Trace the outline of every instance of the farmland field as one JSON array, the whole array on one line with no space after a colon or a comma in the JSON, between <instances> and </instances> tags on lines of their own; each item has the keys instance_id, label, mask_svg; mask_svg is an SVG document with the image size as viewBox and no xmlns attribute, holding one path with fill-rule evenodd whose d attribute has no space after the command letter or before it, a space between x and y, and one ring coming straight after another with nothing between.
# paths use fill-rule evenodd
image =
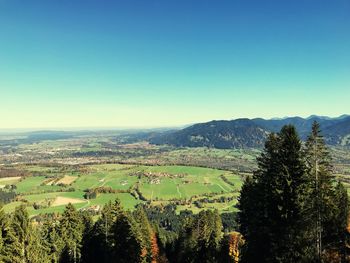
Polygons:
<instances>
[{"instance_id":1,"label":"farmland field","mask_svg":"<svg viewBox=\"0 0 350 263\"><path fill-rule=\"evenodd\" d=\"M166 145L152 145L144 141L130 142L128 136L120 136L107 131L100 134L84 134L70 138L54 140L24 141L3 141L0 148L0 190L7 191L14 191L16 196L11 202L4 205L4 210L11 213L17 205L25 204L30 214L35 215L46 213L62 212L69 199L77 209L100 209L107 202L112 201L118 198L126 209L134 209L135 205L142 203L148 205L158 205L175 204L178 212L188 209L194 212L198 212L203 209L217 209L221 212L231 212L236 210L237 198L244 178L250 175L257 167L256 158L262 150L256 149L218 149L202 147L193 148L185 147L174 147ZM344 183L350 194L350 158L349 149L342 147L332 147L331 150L336 177Z\"/></svg>"},{"instance_id":2,"label":"farmland field","mask_svg":"<svg viewBox=\"0 0 350 263\"><path fill-rule=\"evenodd\" d=\"M147 203L151 205L160 203L165 204L179 202L178 211L189 209L195 212L200 210L197 200L206 197L211 204L204 202L201 207L230 211L235 209L236 198L242 183L241 176L230 171L199 167L187 166L154 166L119 164L100 164L96 165L84 165L80 172L75 169L60 171L59 167L47 167L40 165L21 168L30 171L40 171L40 175L33 175L9 180L16 188L17 195L16 200L4 206L4 211L11 212L17 205L26 204L29 214L34 215L42 213L62 212L66 204L70 202L78 209L87 209L91 207L101 206L109 201L114 201L117 197L126 209L133 209L137 203ZM97 195L93 198L86 199L85 193L89 191L97 191ZM235 196L234 200L217 200L222 196L230 197ZM67 172L72 174L74 170L75 176L66 176ZM55 180L57 183L46 183ZM209 200L216 200L215 202Z\"/></svg>"}]
</instances>

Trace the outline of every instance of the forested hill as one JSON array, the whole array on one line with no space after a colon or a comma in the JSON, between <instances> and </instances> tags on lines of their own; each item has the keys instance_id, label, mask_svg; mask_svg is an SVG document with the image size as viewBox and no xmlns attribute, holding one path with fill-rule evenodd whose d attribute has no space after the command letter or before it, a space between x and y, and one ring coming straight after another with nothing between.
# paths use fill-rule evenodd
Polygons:
<instances>
[{"instance_id":1,"label":"forested hill","mask_svg":"<svg viewBox=\"0 0 350 263\"><path fill-rule=\"evenodd\" d=\"M201 123L176 131L164 133L157 136L153 136L149 139L152 144L167 144L176 146L193 147L234 148L246 148L251 147L258 148L262 147L269 133L279 131L281 127L287 124L291 124L295 126L299 133L302 139L306 139L309 132L314 121L320 123L322 131L327 143L331 145L350 145L350 115L345 115L335 118L326 117L313 115L307 118L295 117L291 117L280 119L270 119L268 120L260 118L250 119L243 119L212 121L205 123Z\"/></svg>"}]
</instances>

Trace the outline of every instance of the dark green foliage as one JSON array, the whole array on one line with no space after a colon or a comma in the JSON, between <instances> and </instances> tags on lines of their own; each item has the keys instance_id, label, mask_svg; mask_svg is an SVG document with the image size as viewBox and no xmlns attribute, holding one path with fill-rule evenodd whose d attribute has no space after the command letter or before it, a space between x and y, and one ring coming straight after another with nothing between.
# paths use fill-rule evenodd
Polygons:
<instances>
[{"instance_id":1,"label":"dark green foliage","mask_svg":"<svg viewBox=\"0 0 350 263\"><path fill-rule=\"evenodd\" d=\"M5 204L9 203L10 202L15 199L16 195L16 193L12 191L11 190L13 190L15 186L16 185L6 185L5 187L10 189L10 191L5 191L1 189L0 190L0 203Z\"/></svg>"},{"instance_id":2,"label":"dark green foliage","mask_svg":"<svg viewBox=\"0 0 350 263\"><path fill-rule=\"evenodd\" d=\"M40 234L36 228L32 224L29 219L25 206L20 206L16 208L10 222L6 222L5 218L6 229L8 229L2 233L6 233L3 240L5 241L4 252L5 257L3 259L4 262L31 262L35 263L46 262L50 262L47 254L47 250L42 241Z\"/></svg>"},{"instance_id":3,"label":"dark green foliage","mask_svg":"<svg viewBox=\"0 0 350 263\"><path fill-rule=\"evenodd\" d=\"M48 255L50 262L55 262L53 263L59 262L61 254L63 250L65 245L62 238L60 234L59 221L55 218L49 218L45 220L44 220L41 231L41 235L45 243L44 244L48 251Z\"/></svg>"},{"instance_id":4,"label":"dark green foliage","mask_svg":"<svg viewBox=\"0 0 350 263\"><path fill-rule=\"evenodd\" d=\"M90 192L91 191L87 192L84 194L84 198L87 199L96 199L97 195L98 194L94 191Z\"/></svg>"},{"instance_id":5,"label":"dark green foliage","mask_svg":"<svg viewBox=\"0 0 350 263\"><path fill-rule=\"evenodd\" d=\"M171 204L164 206L143 206L144 210L149 220L153 225L158 236L159 243L160 249L164 252L171 258L177 258L175 246L179 234L183 226L188 220L194 216L192 212L187 210L181 211L179 215L176 212L176 205Z\"/></svg>"},{"instance_id":6,"label":"dark green foliage","mask_svg":"<svg viewBox=\"0 0 350 263\"><path fill-rule=\"evenodd\" d=\"M27 262L36 263L47 263L51 262L51 261L48 254L48 249L45 245L41 236L40 229L36 228L31 228L28 243L25 249L27 252Z\"/></svg>"},{"instance_id":7,"label":"dark green foliage","mask_svg":"<svg viewBox=\"0 0 350 263\"><path fill-rule=\"evenodd\" d=\"M82 247L81 251L82 255L82 262L86 262L83 260L86 259L89 257L91 248L90 244L92 239L94 235L94 227L93 229L94 224L91 216L88 211L84 211L79 214L81 214L82 222L84 229L82 236Z\"/></svg>"},{"instance_id":8,"label":"dark green foliage","mask_svg":"<svg viewBox=\"0 0 350 263\"><path fill-rule=\"evenodd\" d=\"M85 238L83 261L86 262L110 262L110 259L113 258L115 242L114 237L113 228L118 216L122 213L122 209L119 201L117 199L114 203L110 202L105 205L102 210L101 216L98 220L94 225L90 231L91 235L88 235L86 239Z\"/></svg>"},{"instance_id":9,"label":"dark green foliage","mask_svg":"<svg viewBox=\"0 0 350 263\"><path fill-rule=\"evenodd\" d=\"M253 262L259 258L267 258L270 253L270 247L269 243L271 242L268 228L265 228L267 217L264 210L258 210L265 205L263 197L264 193L258 189L262 187L254 182L252 178L248 177L245 181L242 187L239 202L239 208L240 210L239 215L240 231L248 242L245 247L245 262Z\"/></svg>"},{"instance_id":10,"label":"dark green foliage","mask_svg":"<svg viewBox=\"0 0 350 263\"><path fill-rule=\"evenodd\" d=\"M324 234L325 232L323 243L328 246L325 249L329 248L334 249L340 253L342 259L342 263L349 259L345 256L349 255L346 250L349 249L349 243L350 239L349 232L345 229L347 229L349 213L349 200L347 191L341 182L340 182L335 186L334 205L333 213L331 217L331 221L326 222L324 229Z\"/></svg>"},{"instance_id":11,"label":"dark green foliage","mask_svg":"<svg viewBox=\"0 0 350 263\"><path fill-rule=\"evenodd\" d=\"M119 201L108 203L103 209L101 216L95 224L88 212L78 212L73 205L69 204L62 215L56 215L36 217L35 225L29 220L28 215L24 206L18 208L10 218L0 210L0 262L141 262L219 262L219 256L222 232L221 218L217 211L204 211L194 217L192 213L184 212L179 215L173 214L171 222L179 224L178 228L181 232L181 241L178 246L181 250L172 250L174 257L167 259L164 248L160 247L157 241L159 237L159 231L164 230L158 223L153 227L150 223L143 207L139 206L133 213L124 211L121 207ZM176 244L178 233L172 232L176 237L168 239L169 244ZM154 218L161 218L153 212Z\"/></svg>"},{"instance_id":12,"label":"dark green foliage","mask_svg":"<svg viewBox=\"0 0 350 263\"><path fill-rule=\"evenodd\" d=\"M234 231L238 230L237 213L236 212L232 212L230 213L223 213L222 212L221 217L223 228L225 233L228 232Z\"/></svg>"},{"instance_id":13,"label":"dark green foliage","mask_svg":"<svg viewBox=\"0 0 350 263\"><path fill-rule=\"evenodd\" d=\"M144 207L147 216L150 221L155 223L162 227L165 230L177 233L180 231L182 225L181 220L179 220L178 216L176 213L176 205L170 204L169 205L163 206L156 206ZM184 212L179 215L183 215L183 217L186 217L185 212ZM189 212L191 213L190 214L186 216L191 216L193 212Z\"/></svg>"},{"instance_id":14,"label":"dark green foliage","mask_svg":"<svg viewBox=\"0 0 350 263\"><path fill-rule=\"evenodd\" d=\"M338 251L339 253L345 250L345 230L347 225L348 209L348 200L347 193L341 183L336 184L335 179L332 173L331 158L320 130L320 126L316 121L312 127L311 133L306 141L305 154L308 175L312 181L312 202L310 202L310 207L309 214L312 219L314 231L313 236L314 241L313 245L319 261L330 251Z\"/></svg>"},{"instance_id":15,"label":"dark green foliage","mask_svg":"<svg viewBox=\"0 0 350 263\"><path fill-rule=\"evenodd\" d=\"M335 251L338 255L343 250L346 240L345 232L348 213L348 207L347 194L340 184L336 187L331 173L330 158L322 138L319 134L319 125L315 123L304 150L293 126L284 126L278 134L271 134L266 142L264 150L258 160L258 169L251 178L247 178L242 188L239 203L239 215L240 231L246 240L243 256L243 262L321 262L321 257Z\"/></svg>"},{"instance_id":16,"label":"dark green foliage","mask_svg":"<svg viewBox=\"0 0 350 263\"><path fill-rule=\"evenodd\" d=\"M189 218L184 226L179 238L179 244L177 249L177 253L178 257L176 262L219 262L219 254L220 244L222 232L222 224L220 216L217 211L210 211L209 210L200 212L195 218Z\"/></svg>"},{"instance_id":17,"label":"dark green foliage","mask_svg":"<svg viewBox=\"0 0 350 263\"><path fill-rule=\"evenodd\" d=\"M170 131L154 135L146 139L152 143L157 144L167 144L176 146L193 147L211 147L225 149L234 148L255 147L262 148L267 137L266 134L273 132L278 132L285 125L292 124L300 134L302 139L306 139L314 121L321 123L325 129L326 140L328 144L335 145L344 144L344 141L347 141L346 145L349 145L349 141L344 139L350 134L350 116L344 116L337 118L325 118L316 116L312 116L308 118L294 117L275 120L267 120L259 118L253 119L238 119L226 121L212 121L205 123L199 123L178 131Z\"/></svg>"},{"instance_id":18,"label":"dark green foliage","mask_svg":"<svg viewBox=\"0 0 350 263\"><path fill-rule=\"evenodd\" d=\"M258 161L259 168L252 178L247 180L244 185L241 192L239 207L240 209L239 218L241 226L241 232L247 240L243 259L247 262L269 262L312 262L312 254L308 250L307 237L310 225L307 219L307 212L306 207L309 197L310 182L305 172L305 167L302 154L301 143L293 126L284 126L279 134L271 134L266 143L265 148Z\"/></svg>"},{"instance_id":19,"label":"dark green foliage","mask_svg":"<svg viewBox=\"0 0 350 263\"><path fill-rule=\"evenodd\" d=\"M80 262L81 256L82 240L84 231L84 227L81 215L77 211L72 204L68 204L60 220L59 225L60 223L59 232L61 237L64 244L63 251L63 255L61 261L64 262L71 262L73 263Z\"/></svg>"},{"instance_id":20,"label":"dark green foliage","mask_svg":"<svg viewBox=\"0 0 350 263\"><path fill-rule=\"evenodd\" d=\"M5 214L1 207L0 212L0 262L11 262L12 256L13 245L15 241L15 238L13 230L11 226L10 221L9 215Z\"/></svg>"},{"instance_id":21,"label":"dark green foliage","mask_svg":"<svg viewBox=\"0 0 350 263\"><path fill-rule=\"evenodd\" d=\"M25 249L29 240L29 236L30 232L29 231L30 225L28 217L28 214L24 206L19 206L21 207L16 208L12 220L11 219L12 228L14 232L14 239L11 248L11 252L12 256L11 260L14 262L21 262L26 261L26 249Z\"/></svg>"},{"instance_id":22,"label":"dark green foliage","mask_svg":"<svg viewBox=\"0 0 350 263\"><path fill-rule=\"evenodd\" d=\"M138 230L140 233L142 237L142 248L143 246L146 250L146 254L147 253L145 257L146 261L149 262L152 260L152 255L151 246L152 246L151 242L152 232L153 234L152 228L143 208L139 205L136 210L133 212L133 216L138 226Z\"/></svg>"},{"instance_id":23,"label":"dark green foliage","mask_svg":"<svg viewBox=\"0 0 350 263\"><path fill-rule=\"evenodd\" d=\"M123 211L117 218L117 219L113 226L113 236L115 244L113 248L114 250L114 258L117 258L120 263L124 263L135 262L135 263L142 262L146 262L147 255L147 251L142 241L142 234L136 222L131 215Z\"/></svg>"}]
</instances>

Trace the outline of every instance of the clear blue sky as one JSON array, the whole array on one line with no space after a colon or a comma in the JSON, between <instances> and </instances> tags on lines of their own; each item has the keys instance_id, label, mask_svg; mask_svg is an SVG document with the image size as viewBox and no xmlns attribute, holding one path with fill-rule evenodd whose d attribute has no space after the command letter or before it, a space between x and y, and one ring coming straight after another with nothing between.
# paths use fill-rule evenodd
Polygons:
<instances>
[{"instance_id":1,"label":"clear blue sky","mask_svg":"<svg viewBox=\"0 0 350 263\"><path fill-rule=\"evenodd\" d=\"M241 117L277 117L314 114L334 116L350 112L350 0L263 1L235 0L220 1L206 0L126 0L122 1L80 0L0 0L0 128L100 127L136 127L169 126L219 119L229 119Z\"/></svg>"}]
</instances>

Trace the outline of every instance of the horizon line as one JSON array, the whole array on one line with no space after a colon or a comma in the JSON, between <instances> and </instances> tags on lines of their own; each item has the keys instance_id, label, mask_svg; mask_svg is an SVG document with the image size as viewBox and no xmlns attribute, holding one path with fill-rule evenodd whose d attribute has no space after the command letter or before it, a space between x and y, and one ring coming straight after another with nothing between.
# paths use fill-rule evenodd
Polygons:
<instances>
[{"instance_id":1,"label":"horizon line","mask_svg":"<svg viewBox=\"0 0 350 263\"><path fill-rule=\"evenodd\" d=\"M307 119L312 117L329 118L333 119L350 116L349 114L343 114L335 116L328 116L322 115L312 114L304 117L295 115L295 116L274 117L270 118L257 117L251 118L247 117L243 117L228 119L214 119L205 121L201 121L184 124L174 125L168 125L160 126L156 125L152 126L79 126L75 127L71 126L64 126L58 127L60 126L50 127L18 127L0 128L0 133L13 132L23 132L46 131L109 131L118 130L122 131L129 130L146 130L169 129L178 129L200 123L204 123L212 121L228 121L242 119L247 119L251 120L255 119L276 120L281 120L289 118L295 118L299 117L300 118Z\"/></svg>"}]
</instances>

